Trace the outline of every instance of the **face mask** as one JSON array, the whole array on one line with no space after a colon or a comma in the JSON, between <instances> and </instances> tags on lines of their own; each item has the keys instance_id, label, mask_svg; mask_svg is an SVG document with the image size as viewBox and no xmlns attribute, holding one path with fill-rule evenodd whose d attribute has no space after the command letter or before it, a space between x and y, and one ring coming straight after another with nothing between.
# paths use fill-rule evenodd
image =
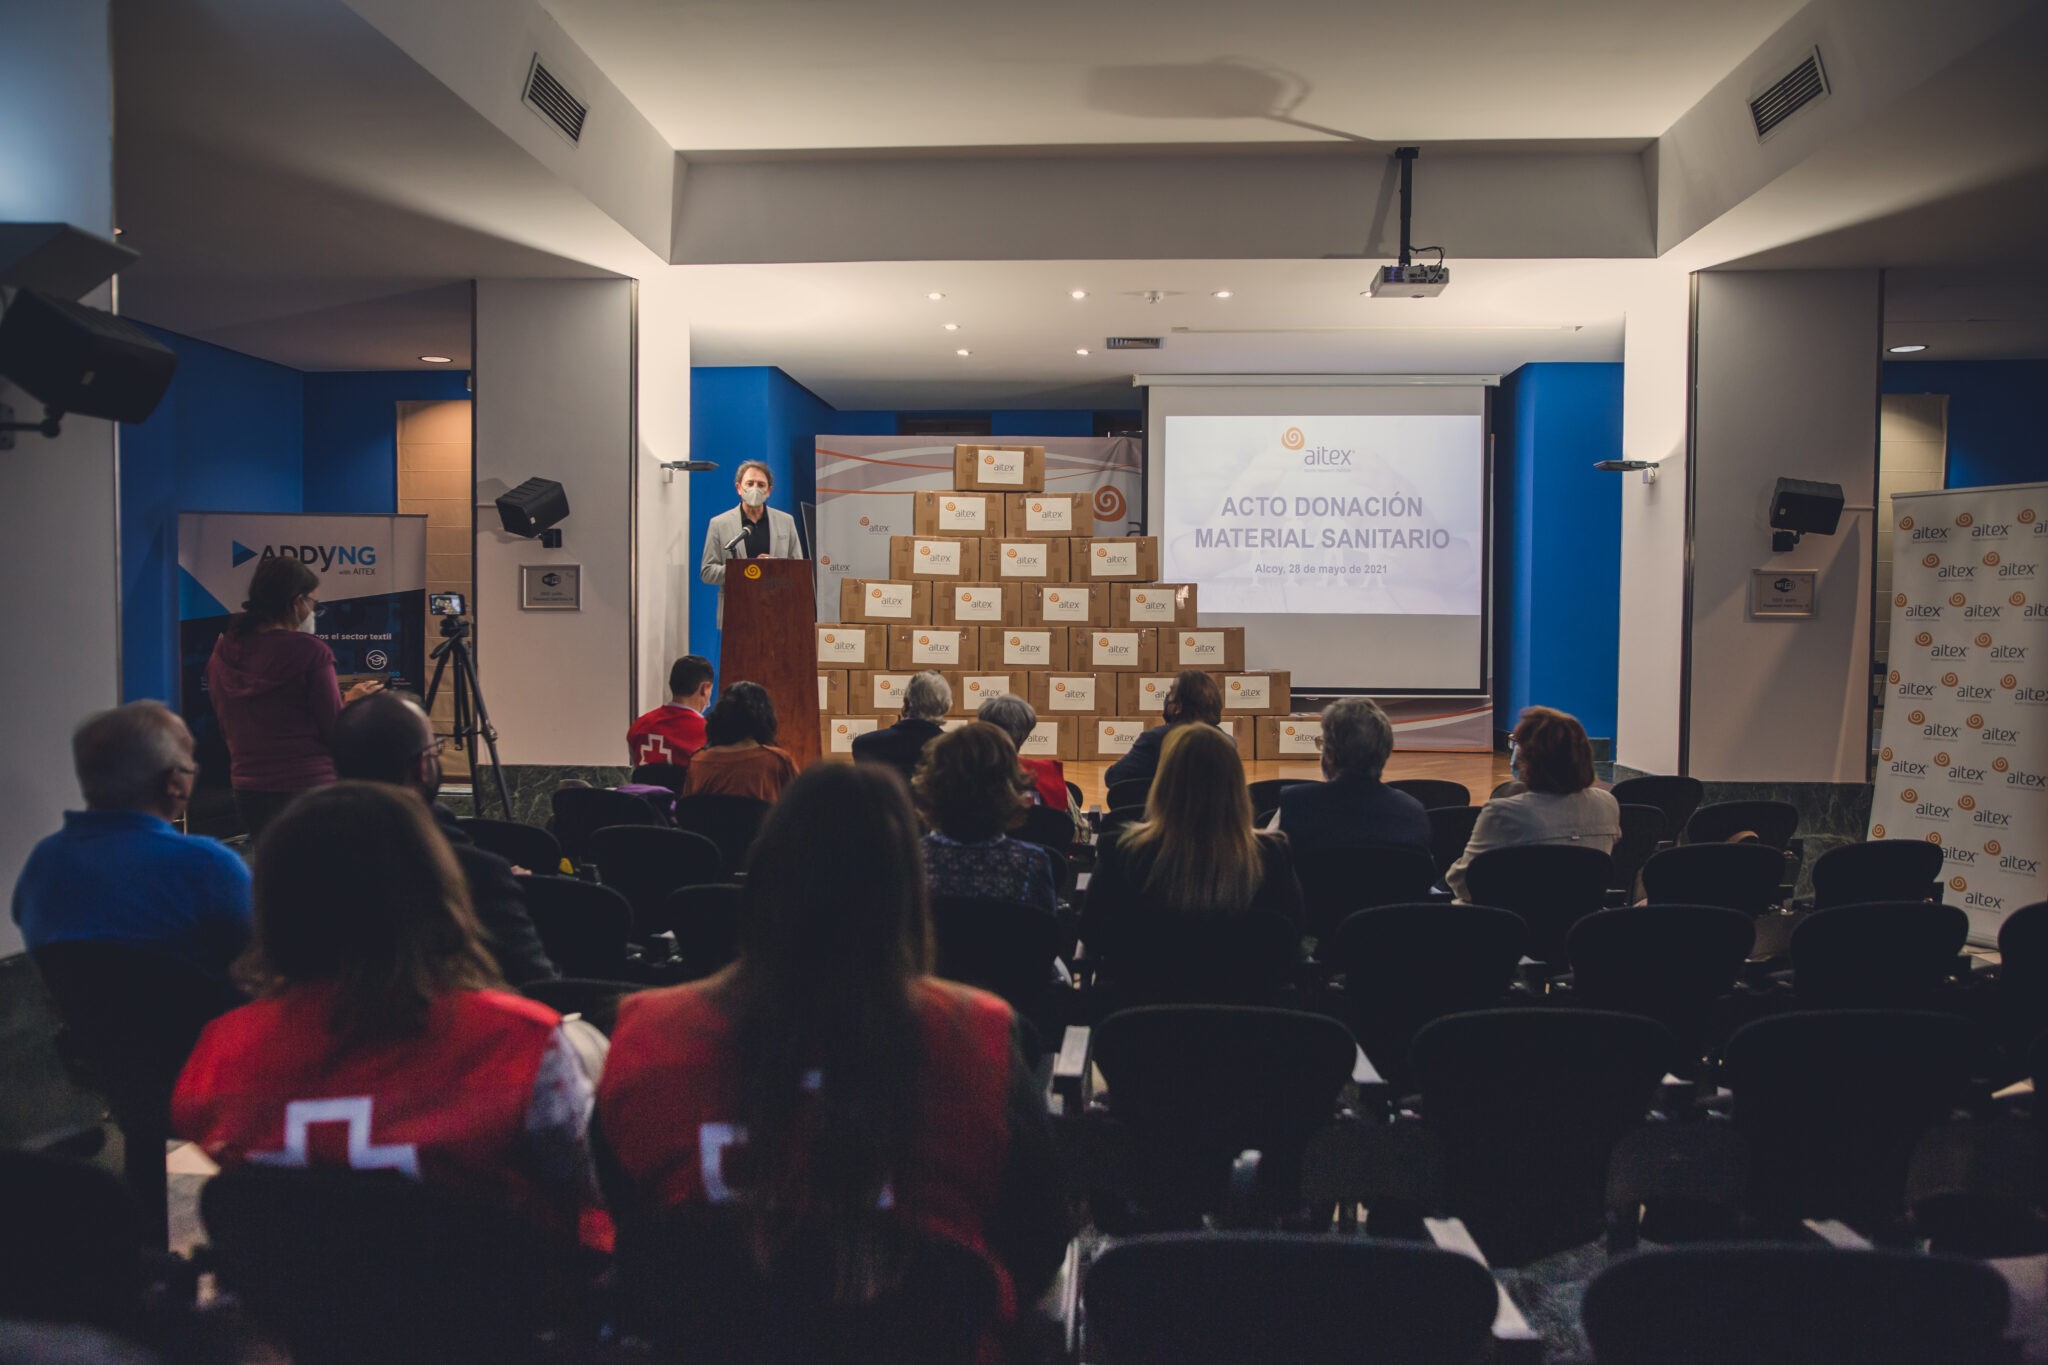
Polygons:
<instances>
[{"instance_id":1,"label":"face mask","mask_svg":"<svg viewBox=\"0 0 2048 1365\"><path fill-rule=\"evenodd\" d=\"M770 490L756 486L743 490L741 494L742 502L749 507L761 507L768 499Z\"/></svg>"},{"instance_id":2,"label":"face mask","mask_svg":"<svg viewBox=\"0 0 2048 1365\"><path fill-rule=\"evenodd\" d=\"M298 624L296 629L302 633L317 634L316 625L317 611L309 611L305 617Z\"/></svg>"}]
</instances>

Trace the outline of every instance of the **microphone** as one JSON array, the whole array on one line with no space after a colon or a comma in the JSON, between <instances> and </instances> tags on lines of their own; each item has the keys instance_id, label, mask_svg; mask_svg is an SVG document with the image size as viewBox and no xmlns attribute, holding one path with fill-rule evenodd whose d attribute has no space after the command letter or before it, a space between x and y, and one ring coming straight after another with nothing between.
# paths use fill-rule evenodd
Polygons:
<instances>
[{"instance_id":1,"label":"microphone","mask_svg":"<svg viewBox=\"0 0 2048 1365\"><path fill-rule=\"evenodd\" d=\"M727 557L731 557L736 549L746 540L747 532L743 530L724 546L724 553Z\"/></svg>"}]
</instances>

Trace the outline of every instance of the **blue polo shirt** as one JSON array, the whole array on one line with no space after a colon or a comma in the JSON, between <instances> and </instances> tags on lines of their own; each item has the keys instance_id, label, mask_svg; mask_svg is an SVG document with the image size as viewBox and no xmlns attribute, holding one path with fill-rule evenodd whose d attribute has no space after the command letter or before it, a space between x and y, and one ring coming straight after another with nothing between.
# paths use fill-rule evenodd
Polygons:
<instances>
[{"instance_id":1,"label":"blue polo shirt","mask_svg":"<svg viewBox=\"0 0 2048 1365\"><path fill-rule=\"evenodd\" d=\"M247 947L252 929L251 876L243 860L218 840L183 834L158 816L132 810L66 811L63 830L40 841L25 864L13 892L12 913L32 956L44 944L80 941L114 943L156 951L225 979L228 965Z\"/></svg>"}]
</instances>

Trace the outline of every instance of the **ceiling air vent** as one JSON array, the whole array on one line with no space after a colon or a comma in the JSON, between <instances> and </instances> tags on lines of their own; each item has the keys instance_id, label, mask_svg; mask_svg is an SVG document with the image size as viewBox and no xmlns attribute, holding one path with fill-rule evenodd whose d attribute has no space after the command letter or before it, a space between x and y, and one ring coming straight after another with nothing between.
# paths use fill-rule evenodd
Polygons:
<instances>
[{"instance_id":1,"label":"ceiling air vent","mask_svg":"<svg viewBox=\"0 0 2048 1365\"><path fill-rule=\"evenodd\" d=\"M539 54L535 54L531 62L521 101L539 114L573 145L578 143L589 107L580 100L542 63Z\"/></svg>"},{"instance_id":2,"label":"ceiling air vent","mask_svg":"<svg viewBox=\"0 0 2048 1365\"><path fill-rule=\"evenodd\" d=\"M1817 46L1795 67L1752 98L1749 107L1758 137L1761 142L1796 112L1816 100L1828 96L1829 88Z\"/></svg>"},{"instance_id":3,"label":"ceiling air vent","mask_svg":"<svg viewBox=\"0 0 2048 1365\"><path fill-rule=\"evenodd\" d=\"M1162 348L1162 339L1158 337L1109 337L1105 339L1105 350L1157 350Z\"/></svg>"}]
</instances>

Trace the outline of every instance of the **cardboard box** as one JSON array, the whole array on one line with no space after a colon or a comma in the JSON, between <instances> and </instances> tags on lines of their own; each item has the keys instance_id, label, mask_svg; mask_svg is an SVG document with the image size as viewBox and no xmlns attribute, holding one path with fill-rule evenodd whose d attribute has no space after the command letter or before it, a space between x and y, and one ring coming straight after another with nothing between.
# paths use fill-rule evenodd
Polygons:
<instances>
[{"instance_id":1,"label":"cardboard box","mask_svg":"<svg viewBox=\"0 0 2048 1365\"><path fill-rule=\"evenodd\" d=\"M1006 495L996 492L928 491L913 494L913 533L918 536L974 536L999 535L1005 533Z\"/></svg>"},{"instance_id":2,"label":"cardboard box","mask_svg":"<svg viewBox=\"0 0 2048 1365\"><path fill-rule=\"evenodd\" d=\"M816 627L816 663L822 668L872 669L887 666L888 627L882 625L844 624L821 624Z\"/></svg>"},{"instance_id":3,"label":"cardboard box","mask_svg":"<svg viewBox=\"0 0 2048 1365\"><path fill-rule=\"evenodd\" d=\"M1218 728L1233 740L1242 761L1248 763L1254 758L1255 742L1255 733L1258 717L1226 717L1219 722Z\"/></svg>"},{"instance_id":4,"label":"cardboard box","mask_svg":"<svg viewBox=\"0 0 2048 1365\"><path fill-rule=\"evenodd\" d=\"M818 672L818 707L821 715L829 716L844 714L847 710L846 702L849 676L849 669L823 669Z\"/></svg>"},{"instance_id":5,"label":"cardboard box","mask_svg":"<svg viewBox=\"0 0 2048 1365\"><path fill-rule=\"evenodd\" d=\"M1291 711L1291 674L1286 669L1225 674L1220 680L1225 714L1266 715L1286 714Z\"/></svg>"},{"instance_id":6,"label":"cardboard box","mask_svg":"<svg viewBox=\"0 0 2048 1365\"><path fill-rule=\"evenodd\" d=\"M941 627L929 625L891 627L887 663L891 669L917 671L928 669L950 671L978 666L979 635L976 627Z\"/></svg>"},{"instance_id":7,"label":"cardboard box","mask_svg":"<svg viewBox=\"0 0 2048 1365\"><path fill-rule=\"evenodd\" d=\"M1075 538L1070 553L1069 579L1076 582L1104 581L1142 582L1149 583L1157 580L1159 573L1158 539L1153 536L1134 537L1101 537Z\"/></svg>"},{"instance_id":8,"label":"cardboard box","mask_svg":"<svg viewBox=\"0 0 2048 1365\"><path fill-rule=\"evenodd\" d=\"M1019 748L1020 756L1030 758L1056 758L1066 761L1077 760L1080 728L1085 722L1085 718L1073 716L1041 716L1034 731Z\"/></svg>"},{"instance_id":9,"label":"cardboard box","mask_svg":"<svg viewBox=\"0 0 2048 1365\"><path fill-rule=\"evenodd\" d=\"M904 690L916 670L851 670L849 674L846 713L855 716L881 716L891 722L901 714ZM949 670L939 670L950 685L954 680Z\"/></svg>"},{"instance_id":10,"label":"cardboard box","mask_svg":"<svg viewBox=\"0 0 2048 1365\"><path fill-rule=\"evenodd\" d=\"M1158 723L1163 717L1164 700L1175 678L1173 674L1123 673L1116 678L1117 696L1115 714L1127 717L1146 717L1148 724Z\"/></svg>"},{"instance_id":11,"label":"cardboard box","mask_svg":"<svg viewBox=\"0 0 2048 1365\"><path fill-rule=\"evenodd\" d=\"M929 581L845 579L841 581L839 619L845 623L918 624L930 622L932 618L933 585Z\"/></svg>"},{"instance_id":12,"label":"cardboard box","mask_svg":"<svg viewBox=\"0 0 2048 1365\"><path fill-rule=\"evenodd\" d=\"M1109 624L1109 588L1100 585L1052 584L1027 583L1020 586L1021 607L1019 620L1021 624L1059 627L1082 626L1100 626Z\"/></svg>"},{"instance_id":13,"label":"cardboard box","mask_svg":"<svg viewBox=\"0 0 2048 1365\"><path fill-rule=\"evenodd\" d=\"M983 538L979 577L984 581L1012 581L1065 582L1068 576L1068 540L1051 538L992 537Z\"/></svg>"},{"instance_id":14,"label":"cardboard box","mask_svg":"<svg viewBox=\"0 0 2048 1365\"><path fill-rule=\"evenodd\" d=\"M1068 658L1072 667L1083 669L1151 672L1157 670L1158 630L1154 628L1072 627Z\"/></svg>"},{"instance_id":15,"label":"cardboard box","mask_svg":"<svg viewBox=\"0 0 2048 1365\"><path fill-rule=\"evenodd\" d=\"M1321 752L1321 721L1319 715L1292 713L1291 714L1262 716L1257 721L1256 757L1261 760L1308 762L1319 761Z\"/></svg>"},{"instance_id":16,"label":"cardboard box","mask_svg":"<svg viewBox=\"0 0 2048 1365\"><path fill-rule=\"evenodd\" d=\"M1039 537L1086 537L1094 534L1095 521L1091 494L1080 493L1013 494L1005 495L1004 519L1006 534Z\"/></svg>"},{"instance_id":17,"label":"cardboard box","mask_svg":"<svg viewBox=\"0 0 2048 1365\"><path fill-rule=\"evenodd\" d=\"M1029 674L1029 700L1039 715L1054 714L1098 715L1114 706L1115 679L1094 672L1048 671Z\"/></svg>"},{"instance_id":18,"label":"cardboard box","mask_svg":"<svg viewBox=\"0 0 2048 1365\"><path fill-rule=\"evenodd\" d=\"M1032 585L1012 583L964 583L936 585L932 598L931 622L936 625L972 627L1019 624L1022 596Z\"/></svg>"},{"instance_id":19,"label":"cardboard box","mask_svg":"<svg viewBox=\"0 0 2048 1365\"><path fill-rule=\"evenodd\" d=\"M1062 670L1068 666L1070 627L988 627L981 627L979 650L983 669Z\"/></svg>"},{"instance_id":20,"label":"cardboard box","mask_svg":"<svg viewBox=\"0 0 2048 1365\"><path fill-rule=\"evenodd\" d=\"M820 755L825 758L851 759L851 742L856 736L873 731L886 722L877 717L840 714L822 717L820 722L821 730Z\"/></svg>"},{"instance_id":21,"label":"cardboard box","mask_svg":"<svg viewBox=\"0 0 2048 1365\"><path fill-rule=\"evenodd\" d=\"M953 488L963 491L991 491L1004 494L1043 492L1045 484L1045 453L1043 445L991 444L955 444Z\"/></svg>"},{"instance_id":22,"label":"cardboard box","mask_svg":"<svg viewBox=\"0 0 2048 1365\"><path fill-rule=\"evenodd\" d=\"M1213 672L1242 672L1244 657L1244 627L1174 627L1160 629L1159 668L1173 667L1177 671L1196 668Z\"/></svg>"},{"instance_id":23,"label":"cardboard box","mask_svg":"<svg viewBox=\"0 0 2048 1365\"><path fill-rule=\"evenodd\" d=\"M1136 739L1152 722L1141 718L1098 715L1086 720L1082 726L1079 747L1079 760L1113 761L1126 755Z\"/></svg>"},{"instance_id":24,"label":"cardboard box","mask_svg":"<svg viewBox=\"0 0 2048 1365\"><path fill-rule=\"evenodd\" d=\"M1191 627L1198 624L1197 587L1192 584L1151 584L1131 585L1118 583L1103 589L1108 599L1110 612L1107 624L1117 626Z\"/></svg>"},{"instance_id":25,"label":"cardboard box","mask_svg":"<svg viewBox=\"0 0 2048 1365\"><path fill-rule=\"evenodd\" d=\"M971 718L983 702L996 695L1007 694L1028 696L1027 674L1020 671L962 669L957 678L952 679L954 691L954 704L951 714Z\"/></svg>"},{"instance_id":26,"label":"cardboard box","mask_svg":"<svg viewBox=\"0 0 2048 1365\"><path fill-rule=\"evenodd\" d=\"M978 574L981 550L979 537L950 537L890 536L890 576L895 579L972 579Z\"/></svg>"}]
</instances>

